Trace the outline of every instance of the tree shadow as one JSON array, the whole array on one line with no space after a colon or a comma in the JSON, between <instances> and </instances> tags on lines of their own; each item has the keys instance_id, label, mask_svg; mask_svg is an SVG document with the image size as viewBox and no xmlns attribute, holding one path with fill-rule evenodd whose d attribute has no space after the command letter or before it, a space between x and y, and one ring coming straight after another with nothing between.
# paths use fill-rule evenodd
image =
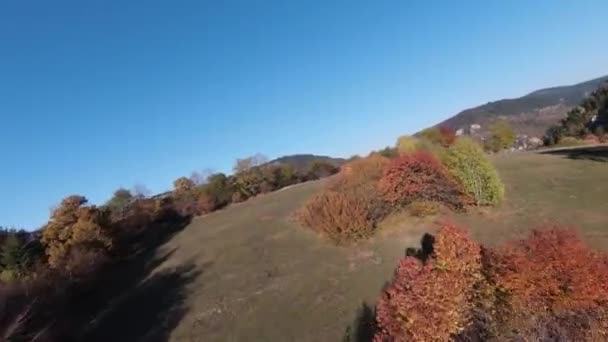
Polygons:
<instances>
[{"instance_id":1,"label":"tree shadow","mask_svg":"<svg viewBox=\"0 0 608 342\"><path fill-rule=\"evenodd\" d=\"M68 305L70 319L77 328L76 340L85 341L166 341L170 333L188 309L184 305L186 287L204 271L191 263L168 270L157 271L158 267L171 257L175 249L160 253L160 247L190 222L190 217L175 217L168 220L158 222L131 236L126 246L130 247L122 252L126 256L105 267L94 279L94 284L76 287L71 295Z\"/></svg>"},{"instance_id":2,"label":"tree shadow","mask_svg":"<svg viewBox=\"0 0 608 342\"><path fill-rule=\"evenodd\" d=\"M376 316L375 309L366 303L364 301L357 311L353 324L348 326L342 339L343 342L371 342L376 331Z\"/></svg>"},{"instance_id":3,"label":"tree shadow","mask_svg":"<svg viewBox=\"0 0 608 342\"><path fill-rule=\"evenodd\" d=\"M188 264L169 271L161 272L153 275L125 293L108 305L87 328L81 339L85 341L167 341L171 332L177 325L187 311L184 302L187 296L185 289L202 271L197 269L193 264Z\"/></svg>"},{"instance_id":4,"label":"tree shadow","mask_svg":"<svg viewBox=\"0 0 608 342\"><path fill-rule=\"evenodd\" d=\"M576 160L588 160L600 162L608 162L608 146L594 146L592 147L584 147L567 149L563 149L547 151L539 152L540 154L555 155L559 155L569 159Z\"/></svg>"}]
</instances>

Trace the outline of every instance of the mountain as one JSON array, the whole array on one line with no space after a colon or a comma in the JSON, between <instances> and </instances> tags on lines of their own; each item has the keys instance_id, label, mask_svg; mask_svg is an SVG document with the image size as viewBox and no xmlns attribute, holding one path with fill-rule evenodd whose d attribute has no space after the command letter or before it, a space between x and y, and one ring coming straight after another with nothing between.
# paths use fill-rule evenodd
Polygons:
<instances>
[{"instance_id":1,"label":"mountain","mask_svg":"<svg viewBox=\"0 0 608 342\"><path fill-rule=\"evenodd\" d=\"M308 171L315 162L327 162L332 164L336 166L340 166L346 162L346 160L342 158L334 158L326 156L322 156L310 154L297 154L295 155L284 156L273 160L267 163L269 164L273 164L277 163L289 165L297 171L304 173Z\"/></svg>"},{"instance_id":2,"label":"mountain","mask_svg":"<svg viewBox=\"0 0 608 342\"><path fill-rule=\"evenodd\" d=\"M542 137L548 127L556 123L563 118L570 109L576 106L593 91L597 89L602 83L608 81L608 75L574 85L555 87L538 90L521 97L513 99L504 99L465 110L446 120L436 125L436 127L443 126L451 127L456 130L462 129L466 131L474 124L480 124L479 133L483 135L490 123L498 119L503 119L510 122L517 133L532 136Z\"/></svg>"}]
</instances>

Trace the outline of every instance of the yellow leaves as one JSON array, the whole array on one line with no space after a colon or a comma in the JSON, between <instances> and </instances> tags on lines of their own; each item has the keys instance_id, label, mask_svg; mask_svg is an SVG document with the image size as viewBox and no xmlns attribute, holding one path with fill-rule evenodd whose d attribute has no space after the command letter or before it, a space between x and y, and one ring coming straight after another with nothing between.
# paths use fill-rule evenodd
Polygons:
<instances>
[{"instance_id":1,"label":"yellow leaves","mask_svg":"<svg viewBox=\"0 0 608 342\"><path fill-rule=\"evenodd\" d=\"M43 230L41 239L46 248L46 253L49 258L49 265L52 267L58 267L74 246L83 245L90 245L90 248L96 248L109 249L112 245L112 240L107 230L107 226L104 214L97 208L93 206L83 206L86 202L86 198L79 196L70 196L63 200L59 208L54 211L49 222Z\"/></svg>"}]
</instances>

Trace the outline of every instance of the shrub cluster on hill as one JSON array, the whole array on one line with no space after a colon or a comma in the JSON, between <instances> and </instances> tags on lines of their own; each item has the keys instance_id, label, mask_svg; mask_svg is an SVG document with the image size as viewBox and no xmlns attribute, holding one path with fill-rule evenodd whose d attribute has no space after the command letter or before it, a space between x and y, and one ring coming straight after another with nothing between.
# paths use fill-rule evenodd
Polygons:
<instances>
[{"instance_id":1,"label":"shrub cluster on hill","mask_svg":"<svg viewBox=\"0 0 608 342\"><path fill-rule=\"evenodd\" d=\"M111 297L112 289L103 287L113 276L114 270L151 248L159 241L187 223L192 216L207 213L221 208L232 202L237 202L296 183L328 176L338 172L338 167L326 161L313 162L308 170L297 172L288 165L277 163L268 164L262 156L237 160L234 175L212 174L208 176L181 177L175 180L172 192L149 198L122 188L117 190L109 201L101 206L90 205L85 197L78 195L67 196L52 212L49 221L40 231L30 232L0 229L0 327L0 340L19 341L39 340L44 341L78 340L87 333L89 323L105 304L102 293Z\"/></svg>"},{"instance_id":2,"label":"shrub cluster on hill","mask_svg":"<svg viewBox=\"0 0 608 342\"><path fill-rule=\"evenodd\" d=\"M245 201L260 194L271 192L287 186L332 175L339 171L338 167L328 162L322 161L313 162L307 171L299 172L289 165L285 164L259 164L262 157L257 157L258 161L250 161L246 158L238 160L235 169L235 174L228 176L222 173L212 174L201 184L197 184L190 179L182 176L174 181L174 190L172 194L177 210L183 215L202 215L219 209L231 203L236 203Z\"/></svg>"},{"instance_id":3,"label":"shrub cluster on hill","mask_svg":"<svg viewBox=\"0 0 608 342\"><path fill-rule=\"evenodd\" d=\"M464 230L451 226L446 226L437 233L429 256L408 256L400 261L393 280L383 293L377 305L375 341L512 341L516 340L553 341L599 341L608 339L608 255L592 251L570 231L557 229L537 230L527 239L509 243L499 248L484 247L472 240Z\"/></svg>"},{"instance_id":4,"label":"shrub cluster on hill","mask_svg":"<svg viewBox=\"0 0 608 342\"><path fill-rule=\"evenodd\" d=\"M339 244L344 244L366 238L373 234L378 224L387 214L408 207L413 216L431 215L438 212L440 206L460 211L471 205L496 205L503 199L504 189L496 171L478 144L468 138L458 137L447 128L436 128L423 131L420 138L403 136L398 139L396 146L390 153L385 149L363 158L354 159L343 167L336 179L329 183L326 190L311 199L295 214L301 223Z\"/></svg>"},{"instance_id":5,"label":"shrub cluster on hill","mask_svg":"<svg viewBox=\"0 0 608 342\"><path fill-rule=\"evenodd\" d=\"M303 224L328 237L337 244L341 244L359 240L371 236L379 219L383 216L386 206L376 189L376 185L383 174L385 167L390 163L389 159L380 155L372 155L366 158L357 159L344 166L342 171L328 186L327 190L313 197L298 211L297 216Z\"/></svg>"},{"instance_id":6,"label":"shrub cluster on hill","mask_svg":"<svg viewBox=\"0 0 608 342\"><path fill-rule=\"evenodd\" d=\"M566 143L563 145L573 145L572 140L566 141L569 138L590 140L589 137L599 141L605 141L608 128L608 83L606 83L595 91L588 97L583 100L580 105L568 112L566 118L562 119L558 124L553 126L548 129L545 135L544 140L545 145L552 145Z\"/></svg>"}]
</instances>

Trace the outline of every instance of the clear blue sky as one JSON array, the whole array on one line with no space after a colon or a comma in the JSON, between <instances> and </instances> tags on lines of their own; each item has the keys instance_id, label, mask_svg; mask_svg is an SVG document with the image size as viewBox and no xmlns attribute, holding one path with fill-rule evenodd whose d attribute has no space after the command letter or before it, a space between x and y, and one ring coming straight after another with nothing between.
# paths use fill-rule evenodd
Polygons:
<instances>
[{"instance_id":1,"label":"clear blue sky","mask_svg":"<svg viewBox=\"0 0 608 342\"><path fill-rule=\"evenodd\" d=\"M60 1L0 1L0 163L0 225L36 228L48 220L49 208L70 193L84 194L94 203L103 203L117 187L143 183L155 193L170 188L173 178L206 168L229 172L235 158L261 152L272 158L286 154L305 153L347 156L392 144L398 135L417 131L463 109L501 98L518 96L542 87L569 84L608 74L607 1L324 1Z\"/></svg>"}]
</instances>

